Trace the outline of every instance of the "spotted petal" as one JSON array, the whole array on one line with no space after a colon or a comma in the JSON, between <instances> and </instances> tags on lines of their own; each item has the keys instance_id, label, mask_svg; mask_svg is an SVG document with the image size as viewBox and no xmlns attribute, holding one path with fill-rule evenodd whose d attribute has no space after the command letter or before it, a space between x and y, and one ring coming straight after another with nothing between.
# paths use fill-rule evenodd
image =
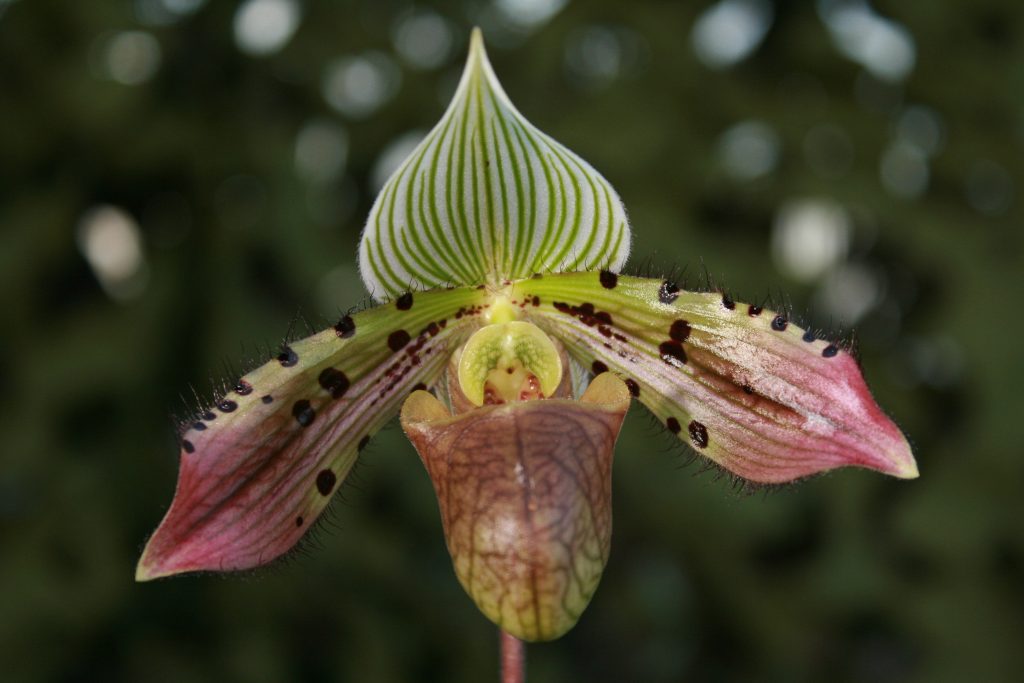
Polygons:
<instances>
[{"instance_id":1,"label":"spotted petal","mask_svg":"<svg viewBox=\"0 0 1024 683\"><path fill-rule=\"evenodd\" d=\"M468 60L456 93L443 118L387 182L371 210L361 242L360 269L367 288L376 297L393 296L408 289L426 289L436 285L492 283L529 276L533 273L621 267L628 256L630 237L624 208L614 189L597 171L569 150L532 126L515 108L500 85L487 58L479 30L473 30Z\"/></svg>"},{"instance_id":2,"label":"spotted petal","mask_svg":"<svg viewBox=\"0 0 1024 683\"><path fill-rule=\"evenodd\" d=\"M861 466L903 478L917 477L917 467L905 437L872 399L855 359L834 344L806 333L781 315L713 293L683 292L672 282L622 276L606 271L548 276L515 283L510 297L527 304L526 317L560 339L572 355L598 373L608 368L621 376L633 392L669 429L703 455L743 478L757 482L783 482L845 465Z\"/></svg>"},{"instance_id":3,"label":"spotted petal","mask_svg":"<svg viewBox=\"0 0 1024 683\"><path fill-rule=\"evenodd\" d=\"M477 327L483 291L459 289L405 295L374 309L342 318L334 327L284 348L277 358L243 377L232 391L184 432L177 490L169 511L147 544L135 576L141 581L194 570L237 570L261 565L281 555L293 546L323 510L372 434L397 413L410 391L435 384L445 369L450 353Z\"/></svg>"}]
</instances>

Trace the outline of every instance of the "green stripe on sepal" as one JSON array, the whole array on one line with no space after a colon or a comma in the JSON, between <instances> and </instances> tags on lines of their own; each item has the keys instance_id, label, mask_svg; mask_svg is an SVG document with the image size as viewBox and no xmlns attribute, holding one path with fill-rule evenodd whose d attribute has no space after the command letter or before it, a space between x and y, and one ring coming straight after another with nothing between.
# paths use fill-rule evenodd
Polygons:
<instances>
[{"instance_id":1,"label":"green stripe on sepal","mask_svg":"<svg viewBox=\"0 0 1024 683\"><path fill-rule=\"evenodd\" d=\"M526 277L534 273L622 267L629 253L630 235L624 207L613 187L584 160L531 125L515 108L500 85L487 58L479 30L473 31L466 67L454 97L442 119L382 188L367 220L360 247L360 269L365 284L373 296L382 300L410 289L421 290L440 285L491 283Z\"/></svg>"}]
</instances>

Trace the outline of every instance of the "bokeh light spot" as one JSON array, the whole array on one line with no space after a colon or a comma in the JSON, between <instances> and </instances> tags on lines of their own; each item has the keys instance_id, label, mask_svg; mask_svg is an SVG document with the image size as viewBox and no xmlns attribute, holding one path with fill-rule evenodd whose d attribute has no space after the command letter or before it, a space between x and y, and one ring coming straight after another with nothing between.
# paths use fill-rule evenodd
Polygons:
<instances>
[{"instance_id":1,"label":"bokeh light spot","mask_svg":"<svg viewBox=\"0 0 1024 683\"><path fill-rule=\"evenodd\" d=\"M494 4L496 9L503 20L522 29L530 29L539 27L547 22L567 4L567 0L495 0Z\"/></svg>"},{"instance_id":2,"label":"bokeh light spot","mask_svg":"<svg viewBox=\"0 0 1024 683\"><path fill-rule=\"evenodd\" d=\"M574 81L586 87L599 87L611 83L620 73L622 66L622 48L616 35L611 29L601 26L590 26L573 31L567 40L565 57L567 70Z\"/></svg>"},{"instance_id":3,"label":"bokeh light spot","mask_svg":"<svg viewBox=\"0 0 1024 683\"><path fill-rule=\"evenodd\" d=\"M884 293L884 281L876 270L860 263L847 263L839 266L827 274L816 296L816 306L845 325L855 324L878 305Z\"/></svg>"},{"instance_id":4,"label":"bokeh light spot","mask_svg":"<svg viewBox=\"0 0 1024 683\"><path fill-rule=\"evenodd\" d=\"M401 73L394 60L383 53L371 51L359 56L342 58L333 62L328 66L323 82L323 96L330 105L340 112L353 119L362 119L370 116L397 93L401 82Z\"/></svg>"},{"instance_id":5,"label":"bokeh light spot","mask_svg":"<svg viewBox=\"0 0 1024 683\"><path fill-rule=\"evenodd\" d=\"M703 12L692 27L691 40L698 59L707 66L716 69L730 67L751 55L761 43L772 23L772 6L763 0L723 0Z\"/></svg>"},{"instance_id":6,"label":"bokeh light spot","mask_svg":"<svg viewBox=\"0 0 1024 683\"><path fill-rule=\"evenodd\" d=\"M780 147L779 137L773 128L763 121L752 120L739 123L731 127L722 134L718 142L718 157L725 171L735 178L742 180L751 180L770 173L777 166Z\"/></svg>"},{"instance_id":7,"label":"bokeh light spot","mask_svg":"<svg viewBox=\"0 0 1024 683\"><path fill-rule=\"evenodd\" d=\"M131 215L121 208L110 205L99 205L88 210L79 221L76 231L76 236L79 249L89 264L105 292L114 300L125 301L137 297L143 292L146 282L146 265L139 226Z\"/></svg>"},{"instance_id":8,"label":"bokeh light spot","mask_svg":"<svg viewBox=\"0 0 1024 683\"><path fill-rule=\"evenodd\" d=\"M930 158L940 152L943 146L945 135L944 126L939 113L928 107L917 105L907 107L901 114L896 125L896 136L914 145Z\"/></svg>"},{"instance_id":9,"label":"bokeh light spot","mask_svg":"<svg viewBox=\"0 0 1024 683\"><path fill-rule=\"evenodd\" d=\"M429 11L417 11L402 16L395 23L392 32L392 40L397 53L411 67L424 70L434 69L444 64L451 55L454 41L452 29L449 22L437 13Z\"/></svg>"},{"instance_id":10,"label":"bokeh light spot","mask_svg":"<svg viewBox=\"0 0 1024 683\"><path fill-rule=\"evenodd\" d=\"M860 64L878 78L888 81L900 81L906 78L914 68L916 57L916 49L913 37L903 26L879 15L863 0L819 0L818 5L819 14L829 30L835 45L844 56Z\"/></svg>"},{"instance_id":11,"label":"bokeh light spot","mask_svg":"<svg viewBox=\"0 0 1024 683\"><path fill-rule=\"evenodd\" d=\"M300 21L300 8L295 0L246 0L237 10L234 18L233 27L236 44L242 52L254 56L263 56L277 52L288 42L297 29Z\"/></svg>"},{"instance_id":12,"label":"bokeh light spot","mask_svg":"<svg viewBox=\"0 0 1024 683\"><path fill-rule=\"evenodd\" d=\"M892 195L907 199L916 199L927 190L930 174L927 157L917 146L903 140L897 140L884 152L880 164L880 173L882 184Z\"/></svg>"},{"instance_id":13,"label":"bokeh light spot","mask_svg":"<svg viewBox=\"0 0 1024 683\"><path fill-rule=\"evenodd\" d=\"M773 256L780 271L798 281L807 282L815 281L845 258L848 250L852 229L852 221L847 211L841 206L833 202L819 199L804 199L787 202L780 208L774 221L772 237Z\"/></svg>"},{"instance_id":14,"label":"bokeh light spot","mask_svg":"<svg viewBox=\"0 0 1024 683\"><path fill-rule=\"evenodd\" d=\"M151 79L161 64L161 51L158 41L149 32L132 30L120 32L112 35L106 45L103 62L106 74L111 80L126 85L139 85Z\"/></svg>"}]
</instances>

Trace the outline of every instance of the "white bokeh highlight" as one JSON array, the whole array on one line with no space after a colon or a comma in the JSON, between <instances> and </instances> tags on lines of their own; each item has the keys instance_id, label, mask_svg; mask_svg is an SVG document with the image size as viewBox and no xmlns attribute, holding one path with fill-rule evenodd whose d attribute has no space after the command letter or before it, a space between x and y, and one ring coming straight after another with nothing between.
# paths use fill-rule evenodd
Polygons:
<instances>
[{"instance_id":1,"label":"white bokeh highlight","mask_svg":"<svg viewBox=\"0 0 1024 683\"><path fill-rule=\"evenodd\" d=\"M147 278L147 270L141 235L138 224L133 217L120 207L109 205L98 205L85 212L76 227L76 239L79 249L105 292L115 301L125 301L138 297L144 290Z\"/></svg>"},{"instance_id":2,"label":"white bokeh highlight","mask_svg":"<svg viewBox=\"0 0 1024 683\"><path fill-rule=\"evenodd\" d=\"M357 120L367 118L397 94L401 81L401 71L393 59L382 52L370 51L360 55L340 58L329 64L326 70L322 86L323 96L332 107L349 118Z\"/></svg>"},{"instance_id":3,"label":"white bokeh highlight","mask_svg":"<svg viewBox=\"0 0 1024 683\"><path fill-rule=\"evenodd\" d=\"M287 44L299 26L301 15L300 7L295 0L246 0L237 10L234 17L233 28L236 43L241 51L251 56L266 56L277 52Z\"/></svg>"},{"instance_id":4,"label":"white bokeh highlight","mask_svg":"<svg viewBox=\"0 0 1024 683\"><path fill-rule=\"evenodd\" d=\"M916 46L913 37L905 27L876 13L865 0L818 0L818 13L825 23L838 50L847 58L861 65L877 78L890 82L897 82L906 79L914 68L916 60Z\"/></svg>"},{"instance_id":5,"label":"white bokeh highlight","mask_svg":"<svg viewBox=\"0 0 1024 683\"><path fill-rule=\"evenodd\" d=\"M771 24L773 16L771 4L765 0L722 0L703 12L693 26L691 33L691 43L698 59L707 66L716 69L728 68L749 57L762 42Z\"/></svg>"},{"instance_id":6,"label":"white bokeh highlight","mask_svg":"<svg viewBox=\"0 0 1024 683\"><path fill-rule=\"evenodd\" d=\"M772 253L776 264L780 271L796 280L803 282L814 282L846 258L852 231L852 221L847 211L840 205L830 201L818 199L802 199L788 202L779 209L775 218L772 235Z\"/></svg>"}]
</instances>

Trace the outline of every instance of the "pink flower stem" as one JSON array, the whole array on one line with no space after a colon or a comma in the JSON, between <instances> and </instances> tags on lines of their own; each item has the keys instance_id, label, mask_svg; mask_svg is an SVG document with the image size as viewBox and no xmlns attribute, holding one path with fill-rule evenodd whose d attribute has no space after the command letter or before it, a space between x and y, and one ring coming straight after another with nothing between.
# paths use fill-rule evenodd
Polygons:
<instances>
[{"instance_id":1,"label":"pink flower stem","mask_svg":"<svg viewBox=\"0 0 1024 683\"><path fill-rule=\"evenodd\" d=\"M525 643L500 629L500 659L501 683L525 683Z\"/></svg>"}]
</instances>

